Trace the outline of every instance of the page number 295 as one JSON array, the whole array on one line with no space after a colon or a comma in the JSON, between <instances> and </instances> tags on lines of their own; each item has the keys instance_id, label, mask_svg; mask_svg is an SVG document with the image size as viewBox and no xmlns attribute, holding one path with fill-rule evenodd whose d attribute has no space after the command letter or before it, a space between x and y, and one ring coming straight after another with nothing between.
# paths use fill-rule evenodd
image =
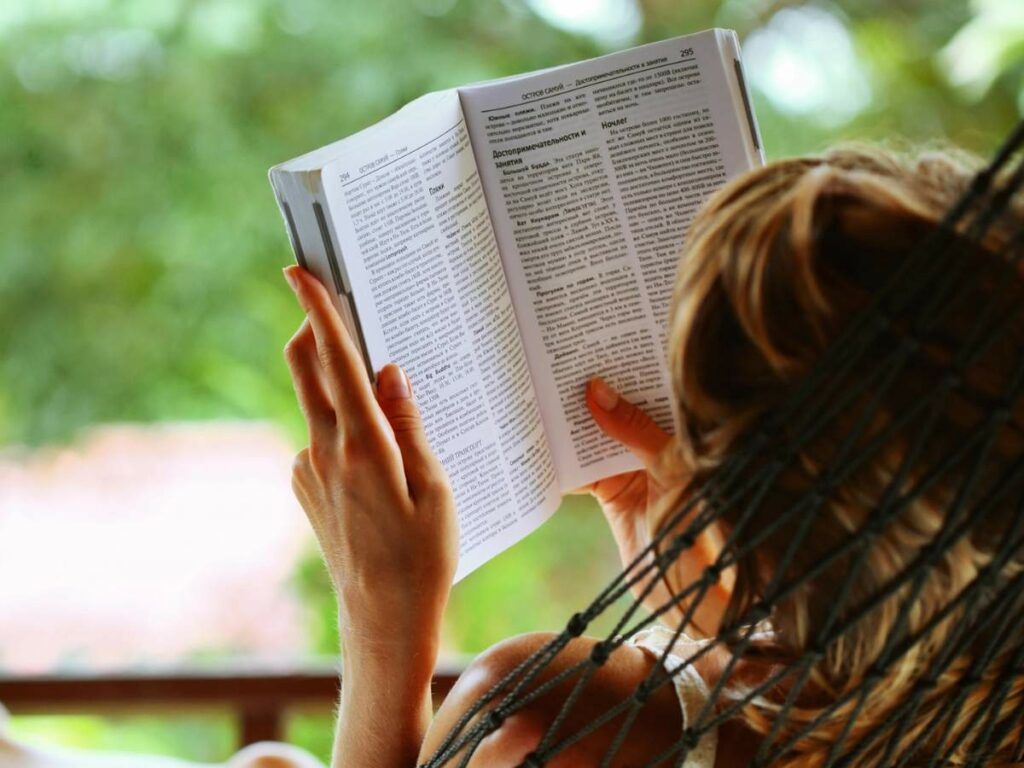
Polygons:
<instances>
[{"instance_id":1,"label":"page number 295","mask_svg":"<svg viewBox=\"0 0 1024 768\"><path fill-rule=\"evenodd\" d=\"M681 58L685 58L693 56L693 48L691 47L681 49L680 54Z\"/></svg>"}]
</instances>

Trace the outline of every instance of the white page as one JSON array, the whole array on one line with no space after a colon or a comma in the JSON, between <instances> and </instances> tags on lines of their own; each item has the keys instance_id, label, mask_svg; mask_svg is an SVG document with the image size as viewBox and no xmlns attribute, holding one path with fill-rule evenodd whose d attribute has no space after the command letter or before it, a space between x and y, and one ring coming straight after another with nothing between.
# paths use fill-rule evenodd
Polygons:
<instances>
[{"instance_id":1,"label":"white page","mask_svg":"<svg viewBox=\"0 0 1024 768\"><path fill-rule=\"evenodd\" d=\"M538 527L557 509L559 500L552 458L548 447L486 205L457 95L451 91L423 97L382 123L336 145L324 170L292 173L292 183L306 183L309 173L317 173L336 251L333 268L326 255L304 254L324 282L351 290L369 366L375 371L391 360L400 364L410 373L432 447L446 467L455 492L460 522L460 557L457 580ZM319 152L287 165L297 169L324 159Z\"/></svg>"},{"instance_id":2,"label":"white page","mask_svg":"<svg viewBox=\"0 0 1024 768\"><path fill-rule=\"evenodd\" d=\"M459 89L550 443L562 491L640 466L633 456L599 432L584 404L584 387L589 376L602 375L667 429L671 424L671 397L664 356L668 303L686 227L703 200L726 180L762 161L755 127L745 110L736 76L738 53L733 33L715 29L515 79Z\"/></svg>"}]
</instances>

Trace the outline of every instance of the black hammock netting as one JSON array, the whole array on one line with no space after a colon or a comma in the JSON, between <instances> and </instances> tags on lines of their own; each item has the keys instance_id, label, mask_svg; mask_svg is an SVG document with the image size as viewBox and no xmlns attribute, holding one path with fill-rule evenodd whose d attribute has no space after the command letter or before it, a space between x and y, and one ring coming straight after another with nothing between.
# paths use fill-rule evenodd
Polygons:
<instances>
[{"instance_id":1,"label":"black hammock netting","mask_svg":"<svg viewBox=\"0 0 1024 768\"><path fill-rule=\"evenodd\" d=\"M1019 219L1012 216L1024 178L1024 123L1020 124L935 230L918 244L786 398L754 426L738 448L661 527L647 548L557 634L466 710L425 766L467 765L479 744L508 718L557 688L565 697L540 742L522 764L539 767L601 728L615 731L600 766L613 766L644 706L658 687L672 684L674 669L712 653L726 652L724 668L697 717L688 718L676 742L645 764L682 766L703 735L758 704L772 715L759 735L753 766L784 762L828 723L829 739L812 765L1003 765L1024 761L1024 451L1012 449L993 471L992 455L1000 430L1008 429L1024 388L1024 348L1011 351L998 397L979 398L964 374L999 339L1021 307L1015 276L983 303L967 289L974 276L965 255L997 227L1011 227L1004 259L1014 266L1024 241ZM636 633L656 622L672 620L675 641L692 625L695 609L724 575L774 535L787 542L755 598L728 613L711 641L683 646L693 651L674 668L667 650L632 694L572 731L565 727L595 672ZM725 695L732 670L754 652L777 610L801 588L835 567L844 574L812 632L797 649L779 657L756 683ZM896 466L860 524L811 563L799 555L831 493L889 445L896 432L908 437ZM892 577L866 594L858 585L874 545L912 504L954 477L957 485L943 496L939 522ZM943 328L944 317L965 297L977 303L944 366L925 390L880 429L875 416L899 374ZM823 692L819 668L834 647L865 621L874 621L883 605L896 606L879 649L851 683ZM811 484L751 529L760 507L805 449L827 428L842 435ZM651 601L669 569L707 527L728 519L724 544L704 573L652 610ZM953 549L972 536L984 539L987 555L941 605L922 615L920 603L929 583ZM545 676L554 659L600 615L614 607L623 613L585 659ZM960 440L935 441L944 407L953 396L973 398L978 414ZM883 716L859 720L883 693L891 700ZM895 699L890 685L903 673ZM621 597L635 595L623 610Z\"/></svg>"}]
</instances>

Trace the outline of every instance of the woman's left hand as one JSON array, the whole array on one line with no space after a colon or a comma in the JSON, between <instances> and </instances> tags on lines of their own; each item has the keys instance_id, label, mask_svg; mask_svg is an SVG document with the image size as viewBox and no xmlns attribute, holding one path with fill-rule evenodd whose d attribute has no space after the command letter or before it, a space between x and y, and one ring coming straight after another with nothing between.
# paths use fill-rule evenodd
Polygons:
<instances>
[{"instance_id":1,"label":"woman's left hand","mask_svg":"<svg viewBox=\"0 0 1024 768\"><path fill-rule=\"evenodd\" d=\"M308 425L310 446L296 457L292 486L314 529L338 595L340 631L345 648L346 669L353 658L361 671L378 658L393 666L396 659L419 660L415 674L429 677L436 659L441 620L457 563L457 526L453 496L444 469L429 447L408 378L395 364L388 365L379 373L375 389L369 381L360 355L322 285L301 267L289 267L284 273L308 316L285 350L297 395Z\"/></svg>"}]
</instances>

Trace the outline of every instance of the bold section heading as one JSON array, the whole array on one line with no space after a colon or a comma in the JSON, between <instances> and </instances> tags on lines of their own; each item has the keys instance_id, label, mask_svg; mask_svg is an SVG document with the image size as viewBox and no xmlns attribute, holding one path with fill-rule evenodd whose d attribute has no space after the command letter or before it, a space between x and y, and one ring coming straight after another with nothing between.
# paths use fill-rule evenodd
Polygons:
<instances>
[{"instance_id":1,"label":"bold section heading","mask_svg":"<svg viewBox=\"0 0 1024 768\"><path fill-rule=\"evenodd\" d=\"M493 159L499 159L503 157L519 155L525 152L543 148L551 146L582 137L586 135L586 130L576 131L552 138L517 147L492 151L492 155Z\"/></svg>"}]
</instances>

